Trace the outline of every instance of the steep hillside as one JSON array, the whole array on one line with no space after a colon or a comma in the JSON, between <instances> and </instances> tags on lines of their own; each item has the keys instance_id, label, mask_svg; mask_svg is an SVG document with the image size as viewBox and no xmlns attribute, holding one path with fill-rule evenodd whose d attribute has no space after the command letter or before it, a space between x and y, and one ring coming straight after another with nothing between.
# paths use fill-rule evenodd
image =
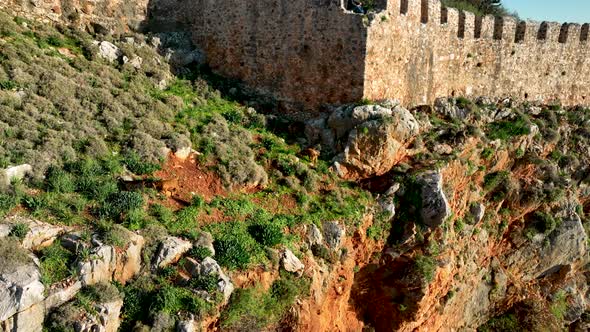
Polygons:
<instances>
[{"instance_id":1,"label":"steep hillside","mask_svg":"<svg viewBox=\"0 0 590 332\"><path fill-rule=\"evenodd\" d=\"M190 47L182 34L103 36L0 14L0 331L276 331L432 331L463 330L496 331L587 331L590 323L589 257L590 199L590 110L498 100L439 99L435 105L406 110L393 100L333 107L326 114L303 123L261 112L273 109L239 85L216 76L198 64L202 55Z\"/></svg>"}]
</instances>

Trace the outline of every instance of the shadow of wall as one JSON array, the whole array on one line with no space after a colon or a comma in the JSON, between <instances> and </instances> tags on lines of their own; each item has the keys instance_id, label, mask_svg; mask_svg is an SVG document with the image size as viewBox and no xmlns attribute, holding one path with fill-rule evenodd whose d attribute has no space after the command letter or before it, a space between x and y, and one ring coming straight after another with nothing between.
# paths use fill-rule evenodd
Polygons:
<instances>
[{"instance_id":1,"label":"shadow of wall","mask_svg":"<svg viewBox=\"0 0 590 332\"><path fill-rule=\"evenodd\" d=\"M224 1L206 0L179 1L163 0L150 0L143 30L153 32L190 31L193 43L203 51L208 66L216 73L231 79L237 79L265 94L271 95L277 99L284 110L309 111L320 111L320 105L360 101L363 96L364 84L365 48L367 36L363 16L346 13L340 0L272 0L252 1L228 0Z\"/></svg>"}]
</instances>

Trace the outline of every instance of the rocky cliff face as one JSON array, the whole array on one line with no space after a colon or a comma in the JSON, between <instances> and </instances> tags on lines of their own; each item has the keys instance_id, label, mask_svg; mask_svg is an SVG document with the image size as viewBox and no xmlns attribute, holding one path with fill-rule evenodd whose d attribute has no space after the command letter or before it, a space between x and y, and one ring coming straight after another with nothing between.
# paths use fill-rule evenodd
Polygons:
<instances>
[{"instance_id":1,"label":"rocky cliff face","mask_svg":"<svg viewBox=\"0 0 590 332\"><path fill-rule=\"evenodd\" d=\"M339 133L333 121L310 121L308 133L319 133L309 139L329 138L330 146L344 149L335 159L342 169L354 165L355 172L343 172L344 176L363 179L366 187L379 193L395 207L395 216L389 225L391 232L383 249L356 272L349 288L342 290L340 305L357 313L339 329L353 322L379 331L498 330L539 330L540 325L549 330L568 328L577 331L587 331L590 293L588 293L588 239L589 183L590 113L583 109L558 110L558 107L515 104L508 100L496 103L482 99L476 103L460 100L439 100L434 108L417 108L406 123L381 121L381 127L405 128L419 126L420 135L415 139L409 134L400 146L406 147L402 155L396 150L386 154L380 150L369 157L352 159L352 152L361 150L355 143L359 134L371 136L372 119L368 119L346 133ZM344 119L353 119L361 113L374 115L374 106L338 109L334 114L350 114ZM361 147L367 151L380 147L387 134L366 140ZM396 160L394 167L384 175L374 170L383 165L382 160ZM328 311L318 312L317 320L332 321L335 313ZM382 109L377 117L389 118L390 110Z\"/></svg>"}]
</instances>

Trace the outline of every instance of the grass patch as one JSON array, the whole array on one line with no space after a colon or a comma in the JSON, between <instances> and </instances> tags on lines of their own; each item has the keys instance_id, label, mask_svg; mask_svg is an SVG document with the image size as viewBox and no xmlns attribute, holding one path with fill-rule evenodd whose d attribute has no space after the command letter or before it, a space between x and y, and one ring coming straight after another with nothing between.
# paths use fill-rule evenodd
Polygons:
<instances>
[{"instance_id":1,"label":"grass patch","mask_svg":"<svg viewBox=\"0 0 590 332\"><path fill-rule=\"evenodd\" d=\"M488 125L486 129L487 137L493 140L498 139L505 141L510 139L514 137L526 135L530 134L531 126L530 122L524 115L520 115L516 119L510 120L504 120L493 122Z\"/></svg>"},{"instance_id":2,"label":"grass patch","mask_svg":"<svg viewBox=\"0 0 590 332\"><path fill-rule=\"evenodd\" d=\"M40 253L40 264L41 280L45 286L50 286L73 275L71 265L75 259L75 255L63 247L61 245L58 240L51 245L43 249Z\"/></svg>"},{"instance_id":3,"label":"grass patch","mask_svg":"<svg viewBox=\"0 0 590 332\"><path fill-rule=\"evenodd\" d=\"M263 291L261 286L244 289L239 289L235 291L226 310L221 314L221 325L224 329L233 330L243 330L248 329L259 330L277 323L281 320L291 307L298 296L304 296L308 294L310 282L304 278L298 279L294 277L284 274L281 278L275 281L267 292Z\"/></svg>"}]
</instances>

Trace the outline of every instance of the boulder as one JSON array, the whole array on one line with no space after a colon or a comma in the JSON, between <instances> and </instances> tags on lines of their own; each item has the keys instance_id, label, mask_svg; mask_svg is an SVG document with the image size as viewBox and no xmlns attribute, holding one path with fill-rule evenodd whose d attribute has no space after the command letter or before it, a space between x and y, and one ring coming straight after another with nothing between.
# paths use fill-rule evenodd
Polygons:
<instances>
[{"instance_id":1,"label":"boulder","mask_svg":"<svg viewBox=\"0 0 590 332\"><path fill-rule=\"evenodd\" d=\"M340 176L347 179L356 180L368 178L385 174L402 159L406 156L407 152L405 148L419 132L419 127L418 123L411 113L405 109L398 107L390 111L392 115L384 115L380 118L363 122L350 131L344 151L334 159L336 170ZM357 116L359 120L372 117L371 112L367 111Z\"/></svg>"},{"instance_id":2,"label":"boulder","mask_svg":"<svg viewBox=\"0 0 590 332\"><path fill-rule=\"evenodd\" d=\"M98 317L98 323L101 328L100 331L109 332L117 332L119 328L120 324L120 318L121 309L123 305L123 299L117 299L116 300L109 302L96 305L96 309ZM90 331L94 331L92 328Z\"/></svg>"},{"instance_id":3,"label":"boulder","mask_svg":"<svg viewBox=\"0 0 590 332\"><path fill-rule=\"evenodd\" d=\"M534 273L538 278L555 272L562 266L569 265L582 258L585 258L588 252L587 244L588 238L578 213L572 211L562 219L560 224L548 237L548 245L543 245L537 256L539 260Z\"/></svg>"},{"instance_id":4,"label":"boulder","mask_svg":"<svg viewBox=\"0 0 590 332\"><path fill-rule=\"evenodd\" d=\"M99 53L97 54L101 57L109 61L110 62L114 62L118 60L122 55L121 51L118 47L111 43L107 41L103 41L101 42L95 42L98 46Z\"/></svg>"},{"instance_id":5,"label":"boulder","mask_svg":"<svg viewBox=\"0 0 590 332\"><path fill-rule=\"evenodd\" d=\"M130 279L136 276L140 272L142 264L142 252L145 242L144 237L132 232L128 232L128 243L125 249L121 251L117 251L116 264L113 277L117 281L122 284L124 284Z\"/></svg>"},{"instance_id":6,"label":"boulder","mask_svg":"<svg viewBox=\"0 0 590 332\"><path fill-rule=\"evenodd\" d=\"M583 275L579 275L574 279L568 281L562 291L567 294L568 300L568 304L566 312L564 314L564 320L568 326L569 325L581 319L585 312L590 309L590 280Z\"/></svg>"},{"instance_id":7,"label":"boulder","mask_svg":"<svg viewBox=\"0 0 590 332\"><path fill-rule=\"evenodd\" d=\"M40 279L41 277L37 263L32 258L28 260L21 262L17 265L9 267L2 267L2 272L0 275L0 322L4 321L16 314L24 311L32 306L41 302L44 298L44 292L45 288Z\"/></svg>"},{"instance_id":8,"label":"boulder","mask_svg":"<svg viewBox=\"0 0 590 332\"><path fill-rule=\"evenodd\" d=\"M32 174L33 170L32 166L28 164L22 164L24 165L15 166L0 170L0 173L3 173L4 176L0 177L4 182L0 184L0 186L10 186L13 180L20 180L24 179L27 175Z\"/></svg>"},{"instance_id":9,"label":"boulder","mask_svg":"<svg viewBox=\"0 0 590 332\"><path fill-rule=\"evenodd\" d=\"M531 240L523 242L519 248L511 253L503 257L504 265L510 269L512 274L518 274L523 276L523 280L526 281L550 276L571 265L583 259L587 259L588 251L587 244L588 238L580 218L572 209L565 214L559 213L554 213L557 219L561 219L558 226L548 235L541 233L536 234Z\"/></svg>"},{"instance_id":10,"label":"boulder","mask_svg":"<svg viewBox=\"0 0 590 332\"><path fill-rule=\"evenodd\" d=\"M441 171L431 171L420 174L417 178L418 182L421 186L421 195L422 205L420 213L423 223L432 228L440 226L451 214L451 210L442 186L443 182Z\"/></svg>"},{"instance_id":11,"label":"boulder","mask_svg":"<svg viewBox=\"0 0 590 332\"><path fill-rule=\"evenodd\" d=\"M158 251L154 259L153 268L161 268L176 262L182 257L182 255L192 248L192 243L188 241L175 237L168 236L161 243Z\"/></svg>"},{"instance_id":12,"label":"boulder","mask_svg":"<svg viewBox=\"0 0 590 332\"><path fill-rule=\"evenodd\" d=\"M51 245L56 238L65 232L65 228L63 227L53 225L40 221L19 216L14 216L7 219L0 226L0 237L8 235L14 226L18 224L23 224L28 227L28 231L22 241L23 248L34 250L39 250L47 246ZM7 229L9 230L7 235Z\"/></svg>"},{"instance_id":13,"label":"boulder","mask_svg":"<svg viewBox=\"0 0 590 332\"><path fill-rule=\"evenodd\" d=\"M288 249L285 249L281 254L281 263L284 269L289 272L296 273L302 273L305 267L303 263Z\"/></svg>"},{"instance_id":14,"label":"boulder","mask_svg":"<svg viewBox=\"0 0 590 332\"><path fill-rule=\"evenodd\" d=\"M191 147L189 146L187 147L185 147L177 149L174 154L177 159L183 160L187 159L193 151Z\"/></svg>"},{"instance_id":15,"label":"boulder","mask_svg":"<svg viewBox=\"0 0 590 332\"><path fill-rule=\"evenodd\" d=\"M43 330L44 323L46 311L42 302L37 304L35 304L23 311L19 312L8 319L0 323L0 331L4 331L33 332L39 332Z\"/></svg>"},{"instance_id":16,"label":"boulder","mask_svg":"<svg viewBox=\"0 0 590 332\"><path fill-rule=\"evenodd\" d=\"M143 59L140 57L136 55L133 55L129 61L129 64L136 69L141 69L141 67L143 63Z\"/></svg>"},{"instance_id":17,"label":"boulder","mask_svg":"<svg viewBox=\"0 0 590 332\"><path fill-rule=\"evenodd\" d=\"M65 281L62 283L52 287L48 292L48 294L44 301L44 305L47 310L58 307L74 298L78 292L82 287L82 282L78 280L72 281Z\"/></svg>"},{"instance_id":18,"label":"boulder","mask_svg":"<svg viewBox=\"0 0 590 332\"><path fill-rule=\"evenodd\" d=\"M482 203L475 203L470 206L470 212L473 218L474 223L479 223L483 218L485 214L485 205Z\"/></svg>"},{"instance_id":19,"label":"boulder","mask_svg":"<svg viewBox=\"0 0 590 332\"><path fill-rule=\"evenodd\" d=\"M190 275L194 277L199 276L200 272L201 264L195 259L190 257L186 257L184 261L183 267Z\"/></svg>"},{"instance_id":20,"label":"boulder","mask_svg":"<svg viewBox=\"0 0 590 332\"><path fill-rule=\"evenodd\" d=\"M201 247L209 249L211 251L211 255L214 256L215 255L215 251L213 243L214 240L211 234L207 232L201 232L201 233L197 239L194 244L195 247Z\"/></svg>"},{"instance_id":21,"label":"boulder","mask_svg":"<svg viewBox=\"0 0 590 332\"><path fill-rule=\"evenodd\" d=\"M94 248L91 251L90 257L93 257L88 261L78 263L77 271L83 286L91 285L102 282L109 283L113 277L113 273L116 267L116 252L114 247L106 245L101 245Z\"/></svg>"},{"instance_id":22,"label":"boulder","mask_svg":"<svg viewBox=\"0 0 590 332\"><path fill-rule=\"evenodd\" d=\"M323 233L325 240L326 244L332 249L336 249L340 248L343 244L345 236L345 229L344 225L341 225L335 221L327 221L329 222L324 222L323 227Z\"/></svg>"},{"instance_id":23,"label":"boulder","mask_svg":"<svg viewBox=\"0 0 590 332\"><path fill-rule=\"evenodd\" d=\"M176 327L177 332L194 332L196 331L195 322L194 318L191 317L190 319L179 321L177 324L177 329Z\"/></svg>"},{"instance_id":24,"label":"boulder","mask_svg":"<svg viewBox=\"0 0 590 332\"><path fill-rule=\"evenodd\" d=\"M116 332L120 325L120 314L123 303L123 299L118 299L104 303L99 303L94 306L94 313L85 316L75 323L75 330L82 332Z\"/></svg>"},{"instance_id":25,"label":"boulder","mask_svg":"<svg viewBox=\"0 0 590 332\"><path fill-rule=\"evenodd\" d=\"M323 236L321 232L318 227L314 224L311 224L308 229L307 234L307 241L310 247L314 245L319 245L323 243Z\"/></svg>"},{"instance_id":26,"label":"boulder","mask_svg":"<svg viewBox=\"0 0 590 332\"><path fill-rule=\"evenodd\" d=\"M453 119L464 120L470 115L471 111L469 108L459 107L454 99L444 98L439 98L435 100L434 106L434 110L438 113L444 116L449 117Z\"/></svg>"},{"instance_id":27,"label":"boulder","mask_svg":"<svg viewBox=\"0 0 590 332\"><path fill-rule=\"evenodd\" d=\"M379 198L378 202L382 210L388 215L388 219L390 220L394 217L396 212L395 207L395 198L396 194L400 188L400 183L395 183Z\"/></svg>"},{"instance_id":28,"label":"boulder","mask_svg":"<svg viewBox=\"0 0 590 332\"><path fill-rule=\"evenodd\" d=\"M218 275L218 281L217 285L219 291L223 294L225 303L228 301L232 293L233 293L234 287L230 279L223 271L219 265L215 260L210 257L206 257L200 264L197 276L205 276Z\"/></svg>"}]
</instances>

